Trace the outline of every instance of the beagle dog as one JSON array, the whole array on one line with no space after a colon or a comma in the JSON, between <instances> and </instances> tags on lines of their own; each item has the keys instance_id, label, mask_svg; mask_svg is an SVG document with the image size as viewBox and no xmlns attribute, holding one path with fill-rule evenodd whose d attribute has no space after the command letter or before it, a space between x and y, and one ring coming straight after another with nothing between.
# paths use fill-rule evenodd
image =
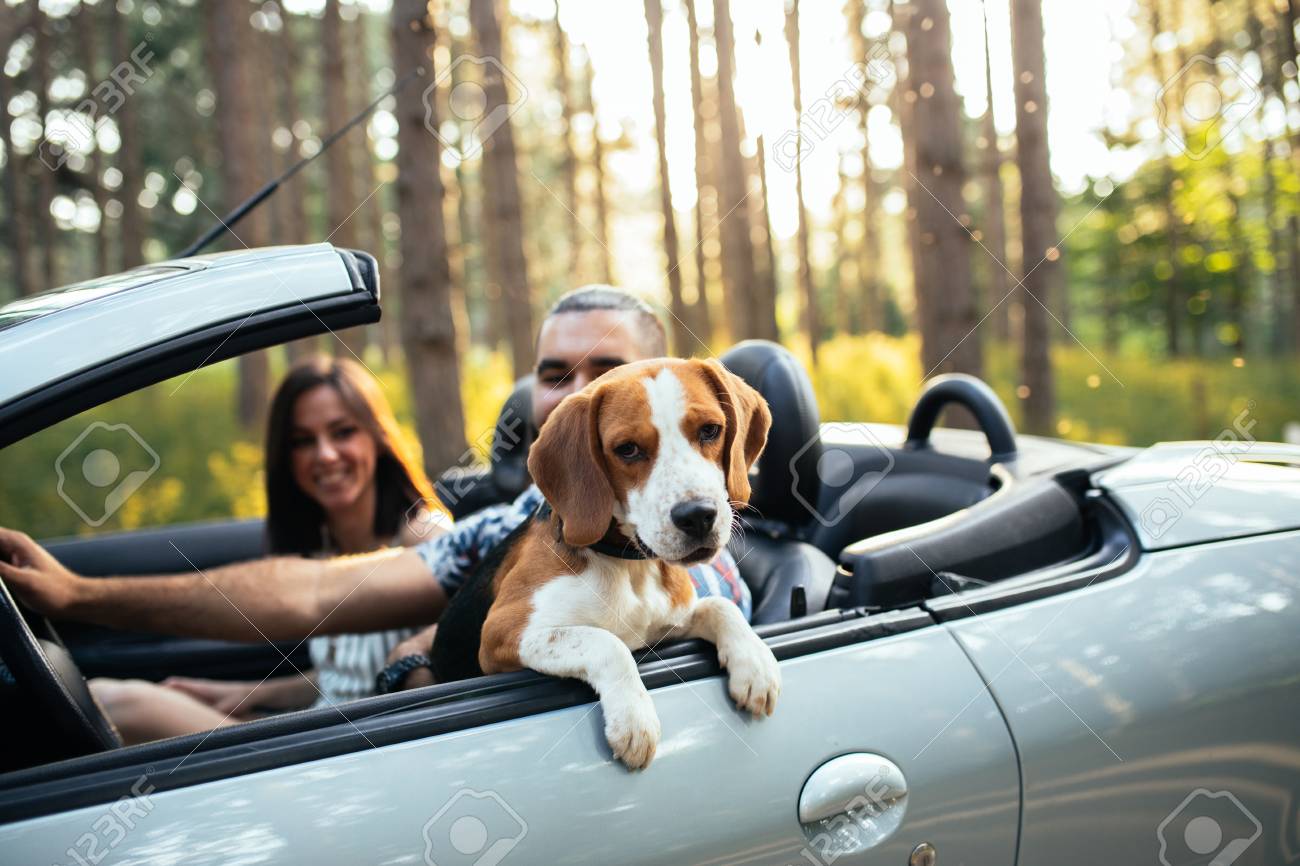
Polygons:
<instances>
[{"instance_id":1,"label":"beagle dog","mask_svg":"<svg viewBox=\"0 0 1300 866\"><path fill-rule=\"evenodd\" d=\"M632 652L674 638L703 638L714 644L729 677L729 693L738 706L756 716L772 714L782 681L776 659L731 600L717 597L697 598L685 566L710 560L729 542L734 510L749 501L748 471L764 447L772 416L762 396L715 360L654 359L617 367L563 401L546 421L530 451L527 467L547 502L489 555L452 600L435 635L432 664L438 682L525 668L587 682L599 696L609 748L630 769L645 768L655 755L661 727L651 698L641 680Z\"/></svg>"}]
</instances>

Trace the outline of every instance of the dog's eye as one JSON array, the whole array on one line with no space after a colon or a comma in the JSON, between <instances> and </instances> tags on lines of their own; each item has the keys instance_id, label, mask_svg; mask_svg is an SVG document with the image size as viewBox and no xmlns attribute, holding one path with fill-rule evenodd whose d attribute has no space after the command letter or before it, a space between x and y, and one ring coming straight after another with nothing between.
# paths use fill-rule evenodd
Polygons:
<instances>
[{"instance_id":1,"label":"dog's eye","mask_svg":"<svg viewBox=\"0 0 1300 866\"><path fill-rule=\"evenodd\" d=\"M628 462L632 462L643 456L643 453L638 445L632 442L626 442L614 447L614 453L621 459Z\"/></svg>"},{"instance_id":2,"label":"dog's eye","mask_svg":"<svg viewBox=\"0 0 1300 866\"><path fill-rule=\"evenodd\" d=\"M700 441L705 443L715 441L721 435L722 429L720 425L716 424L705 424L699 430L699 437Z\"/></svg>"}]
</instances>

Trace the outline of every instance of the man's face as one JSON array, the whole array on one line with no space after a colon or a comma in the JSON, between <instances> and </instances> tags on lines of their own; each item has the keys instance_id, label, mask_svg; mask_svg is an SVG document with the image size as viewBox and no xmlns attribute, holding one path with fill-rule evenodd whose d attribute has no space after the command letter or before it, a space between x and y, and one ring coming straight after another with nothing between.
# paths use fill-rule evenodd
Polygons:
<instances>
[{"instance_id":1,"label":"man's face","mask_svg":"<svg viewBox=\"0 0 1300 866\"><path fill-rule=\"evenodd\" d=\"M626 311L595 310L586 312L571 312L551 316L543 322L538 339L536 375L537 383L533 390L533 416L539 428L558 404L567 396L579 390L607 371L623 364L644 359L641 336L637 329L637 314Z\"/></svg>"}]
</instances>

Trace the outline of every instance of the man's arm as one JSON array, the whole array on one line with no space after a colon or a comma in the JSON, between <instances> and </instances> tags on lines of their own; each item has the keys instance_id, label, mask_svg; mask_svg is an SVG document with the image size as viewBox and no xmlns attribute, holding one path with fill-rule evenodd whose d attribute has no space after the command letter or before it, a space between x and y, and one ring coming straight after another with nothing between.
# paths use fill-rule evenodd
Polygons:
<instances>
[{"instance_id":1,"label":"man's arm","mask_svg":"<svg viewBox=\"0 0 1300 866\"><path fill-rule=\"evenodd\" d=\"M391 549L363 555L325 560L276 557L180 575L137 577L86 578L73 573L24 533L0 528L0 576L19 599L42 614L112 627L187 636L246 641L304 639L310 635L364 632L422 625L437 620L446 605L448 597L414 550Z\"/></svg>"}]
</instances>

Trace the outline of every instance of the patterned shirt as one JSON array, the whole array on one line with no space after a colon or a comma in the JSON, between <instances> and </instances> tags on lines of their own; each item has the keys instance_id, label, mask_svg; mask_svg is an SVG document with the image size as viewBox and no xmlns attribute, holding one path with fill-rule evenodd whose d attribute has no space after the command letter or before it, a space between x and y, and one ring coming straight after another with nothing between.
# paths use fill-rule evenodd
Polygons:
<instances>
[{"instance_id":1,"label":"patterned shirt","mask_svg":"<svg viewBox=\"0 0 1300 866\"><path fill-rule=\"evenodd\" d=\"M488 552L531 515L544 500L540 490L533 484L511 503L491 506L455 523L447 533L421 543L414 548L439 581L449 597L459 589L477 564ZM698 597L718 596L730 599L739 606L746 619L751 618L752 600L749 588L740 578L736 564L730 553L724 549L710 562L689 567L688 572Z\"/></svg>"}]
</instances>

